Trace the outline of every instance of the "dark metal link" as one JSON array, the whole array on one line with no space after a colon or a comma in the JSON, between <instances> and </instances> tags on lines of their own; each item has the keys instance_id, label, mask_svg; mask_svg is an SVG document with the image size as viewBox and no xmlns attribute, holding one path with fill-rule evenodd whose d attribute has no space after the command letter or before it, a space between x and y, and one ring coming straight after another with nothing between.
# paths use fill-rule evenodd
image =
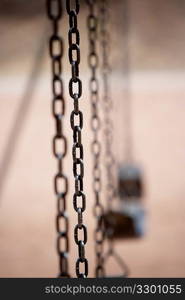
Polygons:
<instances>
[{"instance_id":1,"label":"dark metal link","mask_svg":"<svg viewBox=\"0 0 185 300\"><path fill-rule=\"evenodd\" d=\"M67 177L63 174L62 173L58 173L55 177L54 179L54 183L55 191L56 195L65 197L67 195L68 191L68 181ZM60 181L61 181L63 188L64 189L60 191Z\"/></svg>"},{"instance_id":2,"label":"dark metal link","mask_svg":"<svg viewBox=\"0 0 185 300\"><path fill-rule=\"evenodd\" d=\"M58 36L56 35L52 35L49 42L49 50L51 58L56 59L60 59L62 57L63 53L63 43L62 39Z\"/></svg>"},{"instance_id":3,"label":"dark metal link","mask_svg":"<svg viewBox=\"0 0 185 300\"><path fill-rule=\"evenodd\" d=\"M53 115L56 119L59 116L63 116L65 113L65 104L63 96L59 95L60 96L54 97L52 104L52 107ZM60 106L60 110L59 108Z\"/></svg>"},{"instance_id":4,"label":"dark metal link","mask_svg":"<svg viewBox=\"0 0 185 300\"><path fill-rule=\"evenodd\" d=\"M70 64L79 64L80 62L80 49L78 44L74 44L74 43L70 45L69 52L69 58ZM76 59L73 58L76 57Z\"/></svg>"},{"instance_id":5,"label":"dark metal link","mask_svg":"<svg viewBox=\"0 0 185 300\"><path fill-rule=\"evenodd\" d=\"M83 162L82 160L78 158L78 159L75 160L73 164L73 172L75 179L78 175L78 178L82 179L84 176L84 169Z\"/></svg>"},{"instance_id":6,"label":"dark metal link","mask_svg":"<svg viewBox=\"0 0 185 300\"><path fill-rule=\"evenodd\" d=\"M76 28L72 27L69 31L68 38L69 45L71 48L72 44L76 44L79 45L80 43L80 37L79 30ZM75 36L75 41L74 39Z\"/></svg>"},{"instance_id":7,"label":"dark metal link","mask_svg":"<svg viewBox=\"0 0 185 300\"><path fill-rule=\"evenodd\" d=\"M80 208L78 208L78 225L79 229L81 229L83 225L83 220L82 209Z\"/></svg>"},{"instance_id":8,"label":"dark metal link","mask_svg":"<svg viewBox=\"0 0 185 300\"><path fill-rule=\"evenodd\" d=\"M60 254L62 253L59 253L59 262L60 270L68 270L68 257L67 253L63 254L65 253ZM63 271L59 273L58 277L63 278L61 277L65 278L69 278L70 277L68 273L65 271Z\"/></svg>"},{"instance_id":9,"label":"dark metal link","mask_svg":"<svg viewBox=\"0 0 185 300\"><path fill-rule=\"evenodd\" d=\"M77 62L72 62L71 67L72 65L72 79L74 79L78 77L79 75L79 68ZM79 96L74 93L74 100L78 100ZM78 103L78 101L75 102Z\"/></svg>"},{"instance_id":10,"label":"dark metal link","mask_svg":"<svg viewBox=\"0 0 185 300\"><path fill-rule=\"evenodd\" d=\"M71 29L74 28L76 29L77 27L77 15L75 11L73 10L72 10L69 15L70 19L69 17L69 25Z\"/></svg>"},{"instance_id":11,"label":"dark metal link","mask_svg":"<svg viewBox=\"0 0 185 300\"><path fill-rule=\"evenodd\" d=\"M49 18L54 21L59 21L62 15L62 5L61 0L48 0L46 1L47 13Z\"/></svg>"},{"instance_id":12,"label":"dark metal link","mask_svg":"<svg viewBox=\"0 0 185 300\"><path fill-rule=\"evenodd\" d=\"M82 84L81 80L77 77L75 78L71 78L69 82L69 93L70 95L73 99L80 98L82 94ZM76 85L76 90L75 88ZM74 63L76 63L75 61Z\"/></svg>"},{"instance_id":13,"label":"dark metal link","mask_svg":"<svg viewBox=\"0 0 185 300\"><path fill-rule=\"evenodd\" d=\"M103 88L103 96L102 96L104 107L104 121L105 127L104 131L105 143L105 166L107 181L106 188L107 210L112 210L112 206L116 193L116 187L114 175L115 164L115 160L114 155L112 150L113 136L113 126L112 121L110 115L112 108L112 99L110 95L110 75L111 69L109 64L110 48L110 42L108 28L109 15L108 10L109 0L99 0L100 10L100 37L102 52L102 66ZM104 259L105 265L108 257L113 256L115 260L119 263L120 267L124 270L124 278L127 274L127 268L121 257L115 252L113 236L114 234L114 228L107 228L106 233L108 240L108 252L104 255ZM101 243L99 243L97 251L101 251ZM100 275L101 273L101 269L99 269ZM100 239L101 242L101 236Z\"/></svg>"},{"instance_id":14,"label":"dark metal link","mask_svg":"<svg viewBox=\"0 0 185 300\"><path fill-rule=\"evenodd\" d=\"M76 263L76 269L77 277L82 278L84 278L88 276L88 262L86 258L78 258L77 262ZM83 265L84 265L84 271L80 271L80 264Z\"/></svg>"},{"instance_id":15,"label":"dark metal link","mask_svg":"<svg viewBox=\"0 0 185 300\"><path fill-rule=\"evenodd\" d=\"M91 70L91 77L89 83L92 116L91 114L91 128L93 132L93 140L91 145L91 149L93 156L93 189L95 200L94 210L94 214L96 218L96 227L94 235L95 239L96 264L95 271L95 276L97 277L101 276L102 278L104 274L103 257L104 228L103 222L100 222L104 213L103 207L100 202L101 184L100 156L101 154L101 146L100 142L98 138L98 134L100 129L100 120L98 112L99 96L99 86L97 76L97 70L99 62L97 53L96 48L97 37L98 27L98 19L95 14L96 4L96 0L86 0L89 7L89 14L87 18L87 22L89 42L89 49L88 64ZM97 252L97 247L98 243L102 245L101 252Z\"/></svg>"},{"instance_id":16,"label":"dark metal link","mask_svg":"<svg viewBox=\"0 0 185 300\"><path fill-rule=\"evenodd\" d=\"M61 62L61 58L59 57L54 57L52 61L52 71L55 76L60 76L60 74L62 70Z\"/></svg>"},{"instance_id":17,"label":"dark metal link","mask_svg":"<svg viewBox=\"0 0 185 300\"><path fill-rule=\"evenodd\" d=\"M65 157L67 153L67 141L65 136L60 135L56 135L55 137L54 135L53 142L53 153L57 159L61 159ZM57 149L57 144L59 144L60 142L63 146L63 150L61 150L60 153Z\"/></svg>"},{"instance_id":18,"label":"dark metal link","mask_svg":"<svg viewBox=\"0 0 185 300\"><path fill-rule=\"evenodd\" d=\"M77 127L81 129L83 128L83 115L81 111L78 111L78 113L75 113L75 111L72 111L70 120L71 124L71 129L72 127L73 133L78 129L74 129L77 128ZM74 124L77 123L77 119L78 120L78 124ZM76 115L76 119L75 117Z\"/></svg>"},{"instance_id":19,"label":"dark metal link","mask_svg":"<svg viewBox=\"0 0 185 300\"><path fill-rule=\"evenodd\" d=\"M83 145L77 142L75 143L74 143L72 151L73 157L73 161L77 162L79 158L82 162L83 158ZM77 152L79 152L79 157L77 153Z\"/></svg>"},{"instance_id":20,"label":"dark metal link","mask_svg":"<svg viewBox=\"0 0 185 300\"><path fill-rule=\"evenodd\" d=\"M57 216L56 221L57 233L58 231L59 235L65 236L67 231L68 231L68 217L65 212L59 212L61 213ZM63 218L65 224L64 225L64 229L62 228L60 228L60 223Z\"/></svg>"},{"instance_id":21,"label":"dark metal link","mask_svg":"<svg viewBox=\"0 0 185 300\"><path fill-rule=\"evenodd\" d=\"M79 0L75 0L74 3L75 1L75 7L73 8L71 8L71 2L72 1L68 0L66 2L66 9L68 14L71 15L69 14L73 11L75 11L76 15L77 13L77 16L80 10Z\"/></svg>"},{"instance_id":22,"label":"dark metal link","mask_svg":"<svg viewBox=\"0 0 185 300\"><path fill-rule=\"evenodd\" d=\"M67 140L63 132L63 118L65 114L65 102L63 92L63 83L61 75L62 69L62 64L61 60L63 56L63 40L60 36L58 32L58 27L62 14L62 0L46 0L46 4L48 16L52 23L53 32L49 40L49 53L51 58L52 64L52 93L53 91L52 110L53 116L55 120L56 126L56 130L55 134L53 138L53 153L56 158L58 163L58 167L57 174L54 178L54 187L55 193L57 197L57 214L56 219L57 241L57 251L59 258L59 273L58 277L70 277L68 269L68 262L69 242L68 233L69 227L68 220L68 216L66 212L66 198L68 191L68 179L63 172L63 166L64 158L67 153Z\"/></svg>"},{"instance_id":23,"label":"dark metal link","mask_svg":"<svg viewBox=\"0 0 185 300\"><path fill-rule=\"evenodd\" d=\"M76 176L75 179L75 193L78 195L80 195L81 190L83 190L83 178L79 176Z\"/></svg>"},{"instance_id":24,"label":"dark metal link","mask_svg":"<svg viewBox=\"0 0 185 300\"><path fill-rule=\"evenodd\" d=\"M53 83L52 87L53 89L53 93L55 97L60 97L58 96L63 95L63 83L60 77L61 76L54 75L53 79Z\"/></svg>"},{"instance_id":25,"label":"dark metal link","mask_svg":"<svg viewBox=\"0 0 185 300\"><path fill-rule=\"evenodd\" d=\"M62 234L60 234L59 236L58 234L57 241L57 249L59 254L61 253L65 253L69 251L69 244L68 237L66 235ZM63 248L62 245L62 244L64 244Z\"/></svg>"},{"instance_id":26,"label":"dark metal link","mask_svg":"<svg viewBox=\"0 0 185 300\"><path fill-rule=\"evenodd\" d=\"M80 241L83 241L84 245L87 243L87 231L86 226L82 224L81 226L77 225L75 226L74 235L76 244L78 245ZM81 231L82 229L83 233L83 239L81 240L78 239L79 231L79 230Z\"/></svg>"},{"instance_id":27,"label":"dark metal link","mask_svg":"<svg viewBox=\"0 0 185 300\"><path fill-rule=\"evenodd\" d=\"M75 145L77 143L76 147L78 145L82 145L81 142L81 127L77 126L74 126L73 133L73 137Z\"/></svg>"},{"instance_id":28,"label":"dark metal link","mask_svg":"<svg viewBox=\"0 0 185 300\"><path fill-rule=\"evenodd\" d=\"M57 210L60 212L62 212L66 210L66 202L63 197L60 196L62 195L57 195Z\"/></svg>"},{"instance_id":29,"label":"dark metal link","mask_svg":"<svg viewBox=\"0 0 185 300\"><path fill-rule=\"evenodd\" d=\"M85 245L83 241L81 239L78 244L79 248L79 256L83 261L85 258Z\"/></svg>"},{"instance_id":30,"label":"dark metal link","mask_svg":"<svg viewBox=\"0 0 185 300\"><path fill-rule=\"evenodd\" d=\"M81 208L81 211L84 212L86 208L86 198L85 194L81 191L77 192L79 193L74 193L73 198L73 205L76 212L78 212L78 209ZM76 199L81 198L82 204L81 206L78 206L78 200Z\"/></svg>"},{"instance_id":31,"label":"dark metal link","mask_svg":"<svg viewBox=\"0 0 185 300\"><path fill-rule=\"evenodd\" d=\"M68 38L69 48L68 50L69 62L71 66L71 78L69 82L69 93L71 97L74 101L74 108L71 113L70 120L71 127L73 131L73 144L72 148L73 168L73 172L75 184L75 192L73 196L73 204L74 208L77 213L78 223L75 227L74 232L74 239L78 247L78 258L76 262L76 273L77 277L82 278L86 278L88 275L88 262L85 256L85 245L87 242L87 229L83 222L83 213L86 208L86 197L83 191L84 165L83 159L84 155L82 140L83 117L83 113L79 109L79 100L82 95L82 83L79 77L80 51L80 34L78 28L78 20L77 16L80 10L80 5L78 0L73 0L73 8L72 5L72 1L66 0L66 9L69 16L69 25ZM82 240L79 236L81 230L83 234ZM81 272L81 266L84 266L84 270Z\"/></svg>"}]
</instances>

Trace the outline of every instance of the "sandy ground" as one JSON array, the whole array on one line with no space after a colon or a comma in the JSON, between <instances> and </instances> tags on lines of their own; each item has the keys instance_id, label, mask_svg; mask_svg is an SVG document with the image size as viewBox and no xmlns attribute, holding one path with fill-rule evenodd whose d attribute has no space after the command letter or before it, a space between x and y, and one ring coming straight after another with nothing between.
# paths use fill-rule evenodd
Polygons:
<instances>
[{"instance_id":1,"label":"sandy ground","mask_svg":"<svg viewBox=\"0 0 185 300\"><path fill-rule=\"evenodd\" d=\"M184 172L185 156L184 151L185 131L183 130L185 123L184 113L185 105L184 73L170 72L151 72L135 73L133 77L133 95L132 108L133 114L134 150L136 161L143 166L146 187L145 204L147 211L147 234L142 240L122 241L116 245L117 250L126 261L131 271L131 276L154 277L172 277L185 276L185 259L184 255L185 247L185 200L185 179ZM50 86L49 75L44 73L41 77L28 111L25 115L25 119L19 135L15 136L15 148L10 158L8 171L1 187L0 220L0 277L52 277L56 275L58 268L55 247L55 226L56 203L53 191L52 180L56 167L55 161L51 153L51 140L54 130L54 124L50 114ZM1 120L0 133L0 154L1 164L4 157L8 139L14 125L16 115L18 111L25 82L25 76L14 76L1 78L1 94L0 109ZM85 145L85 189L87 196L87 209L84 221L88 227L88 243L86 249L86 254L90 262L90 275L93 276L94 259L93 242L94 219L92 215L93 195L91 187L91 166L90 145L91 137L89 130L90 107L87 96L87 76L84 76L84 95L81 105L86 117L83 136ZM123 138L120 139L123 130L122 115L120 111L122 99L122 92L121 77L119 73L113 76L113 97L115 104L115 144L119 163L122 159ZM74 275L74 265L77 254L77 249L73 240L73 228L77 219L72 208L72 196L73 189L71 152L65 163L65 168L71 178L70 185L70 193L68 199L68 206L70 218L70 267L72 275ZM66 135L71 149L71 131L69 127L69 114L72 107L71 101L67 97ZM108 273L112 270L114 265L115 272L119 272L119 268L111 259L107 265ZM66 73L66 83L69 77Z\"/></svg>"}]
</instances>

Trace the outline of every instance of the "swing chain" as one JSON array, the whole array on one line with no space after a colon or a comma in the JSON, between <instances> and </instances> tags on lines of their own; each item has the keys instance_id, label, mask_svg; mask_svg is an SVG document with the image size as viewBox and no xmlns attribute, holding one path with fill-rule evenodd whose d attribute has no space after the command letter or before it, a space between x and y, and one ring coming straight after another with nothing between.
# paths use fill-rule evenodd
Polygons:
<instances>
[{"instance_id":1,"label":"swing chain","mask_svg":"<svg viewBox=\"0 0 185 300\"><path fill-rule=\"evenodd\" d=\"M109 6L108 0L100 0L100 28L102 55L102 64L103 86L103 94L104 114L104 118L105 128L104 132L105 138L105 164L107 180L107 184L106 188L107 194L107 205L108 211L112 211L112 206L113 200L117 194L117 189L115 185L114 172L115 165L115 161L114 154L112 150L113 134L113 125L112 120L110 117L111 110L113 105L110 90L110 82L109 82L111 70L109 62L110 52L110 40L108 28L109 12L108 8ZM110 227L112 228L107 228L108 250L104 257L105 264L111 256L116 260L123 271L121 277L128 277L128 268L127 266L119 254L116 253L114 245L114 228Z\"/></svg>"},{"instance_id":2,"label":"swing chain","mask_svg":"<svg viewBox=\"0 0 185 300\"><path fill-rule=\"evenodd\" d=\"M79 109L79 99L82 94L82 83L79 77L80 51L80 34L78 28L78 23L77 16L80 10L79 0L74 1L73 9L70 0L66 0L66 9L69 16L69 30L68 35L69 51L68 53L69 57L69 61L71 65L71 70L72 76L69 82L69 93L74 102L74 108L71 114L70 121L73 132L73 145L72 149L73 165L73 173L75 181L75 192L73 196L73 205L78 217L78 223L75 227L74 232L74 238L75 242L78 246L79 257L76 262L76 273L77 277L84 277L84 278L88 276L88 261L85 256L85 245L87 242L87 229L83 222L83 213L86 208L86 197L83 191L84 163L83 161L84 155L82 140L81 134L83 126L83 113ZM83 236L81 239L79 236L81 230ZM84 271L80 271L82 264L84 267ZM78 204L81 198L81 205Z\"/></svg>"},{"instance_id":3,"label":"swing chain","mask_svg":"<svg viewBox=\"0 0 185 300\"><path fill-rule=\"evenodd\" d=\"M54 188L57 199L57 206L56 227L58 236L57 239L57 252L59 256L59 266L60 272L58 277L70 277L68 270L68 254L69 250L68 227L68 217L66 211L66 198L68 191L68 180L63 170L63 162L65 157L67 153L67 141L64 135L63 130L63 118L65 114L65 102L63 92L63 82L61 77L62 69L62 65L61 61L63 56L63 41L59 34L58 26L62 15L62 5L61 0L47 0L46 3L48 17L52 22L53 28L53 32L50 38L49 43L49 53L52 60L52 89L53 95L52 108L53 116L55 120L56 124L56 133L53 139L53 153L58 163L58 169L57 173L54 178ZM58 150L59 146L63 146L61 151ZM59 186L63 185L63 189ZM64 246L60 247L62 243Z\"/></svg>"},{"instance_id":4,"label":"swing chain","mask_svg":"<svg viewBox=\"0 0 185 300\"><path fill-rule=\"evenodd\" d=\"M94 214L97 220L96 224L96 228L94 234L95 240L95 244L96 260L97 260L95 272L95 277L104 277L104 269L103 252L104 232L103 215L104 213L102 204L100 203L101 183L101 174L100 163L101 145L98 139L98 133L100 129L100 121L98 112L99 92L98 80L97 77L98 59L96 47L97 36L98 26L98 19L95 13L95 8L96 0L86 0L89 7L89 14L87 20L88 31L89 41L89 50L88 63L91 70L90 87L90 94L92 115L91 120L91 127L93 134L92 148L91 148L94 160L93 161L93 189L95 197Z\"/></svg>"},{"instance_id":5,"label":"swing chain","mask_svg":"<svg viewBox=\"0 0 185 300\"><path fill-rule=\"evenodd\" d=\"M102 52L102 65L103 87L103 98L104 116L104 120L105 128L104 126L105 146L105 164L107 180L107 188L106 186L108 209L110 210L112 205L112 201L116 194L114 175L113 170L114 172L115 160L114 155L112 150L113 136L113 124L110 115L113 104L112 103L112 99L110 93L110 83L109 81L111 70L109 62L110 48L110 42L108 28L109 11L108 10L108 0L100 0L100 37Z\"/></svg>"}]
</instances>

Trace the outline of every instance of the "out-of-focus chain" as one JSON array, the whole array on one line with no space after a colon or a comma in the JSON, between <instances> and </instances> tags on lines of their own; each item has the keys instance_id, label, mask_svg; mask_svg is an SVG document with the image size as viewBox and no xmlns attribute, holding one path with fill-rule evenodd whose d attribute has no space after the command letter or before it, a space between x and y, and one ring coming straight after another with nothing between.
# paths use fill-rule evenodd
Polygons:
<instances>
[{"instance_id":1,"label":"out-of-focus chain","mask_svg":"<svg viewBox=\"0 0 185 300\"><path fill-rule=\"evenodd\" d=\"M66 198L68 191L68 179L63 170L63 164L67 151L67 141L65 136L63 132L63 118L65 115L65 101L63 91L63 83L61 75L62 71L62 62L61 62L63 54L63 41L59 33L59 22L61 18L62 14L62 0L47 0L46 2L47 12L48 16L52 23L53 31L49 41L49 51L52 63L52 90L53 94L52 107L53 116L55 120L56 126L56 131L53 140L53 152L58 164L57 173L54 178L54 187L55 193L57 197L57 208L56 227L58 236L57 239L57 250L59 257L59 269L60 269L58 277L70 277L68 269L68 256L69 248L68 225L68 218L66 210Z\"/></svg>"},{"instance_id":2,"label":"out-of-focus chain","mask_svg":"<svg viewBox=\"0 0 185 300\"><path fill-rule=\"evenodd\" d=\"M100 41L102 52L102 68L103 90L103 94L102 96L104 112L104 130L105 152L104 160L106 175L106 193L107 209L109 212L112 208L112 203L115 197L115 182L114 173L115 163L114 156L112 151L113 135L113 126L112 121L110 115L112 108L112 99L110 93L110 73L111 71L109 62L110 50L110 41L108 28L109 16L108 6L109 4L107 0L100 0L99 6L100 30ZM114 255L113 228L106 228L106 233L108 240L108 255Z\"/></svg>"},{"instance_id":3,"label":"out-of-focus chain","mask_svg":"<svg viewBox=\"0 0 185 300\"><path fill-rule=\"evenodd\" d=\"M87 278L88 274L88 261L85 256L85 245L87 242L87 229L83 222L83 214L85 210L86 206L86 197L83 191L84 165L83 159L84 155L84 151L82 141L83 115L79 108L79 100L82 94L82 83L79 77L80 51L80 35L78 27L78 16L80 9L80 5L78 0L73 0L74 8L72 8L71 0L66 0L66 9L69 16L69 30L68 34L69 50L69 61L71 65L71 70L72 76L69 82L69 93L74 102L74 108L71 114L70 123L71 121L71 127L73 131L73 146L72 150L73 164L73 173L75 181L75 192L73 196L73 205L78 217L78 222L74 230L74 237L75 241L78 246L78 258L76 262L76 273L77 277ZM81 230L82 234L79 234Z\"/></svg>"},{"instance_id":4,"label":"out-of-focus chain","mask_svg":"<svg viewBox=\"0 0 185 300\"><path fill-rule=\"evenodd\" d=\"M115 196L115 180L114 176L115 162L114 155L112 150L113 138L113 125L112 120L110 115L112 110L113 105L111 96L110 91L110 73L111 71L109 62L110 50L110 43L108 27L109 17L108 4L109 6L108 0L100 0L99 6L100 10L99 12L100 20L100 40L102 52L102 66L103 88L103 94L102 99L103 97L104 117L104 125L105 147L105 158L104 156L105 163L106 175L107 179L106 192L107 193L106 197L108 204L108 209L111 209L113 200Z\"/></svg>"},{"instance_id":5,"label":"out-of-focus chain","mask_svg":"<svg viewBox=\"0 0 185 300\"><path fill-rule=\"evenodd\" d=\"M96 218L95 239L95 248L96 258L95 277L104 277L104 268L103 253L104 231L103 216L104 212L103 207L100 200L101 198L101 175L100 162L101 148L101 144L99 140L98 135L100 128L100 120L98 111L99 109L98 105L99 101L99 89L97 75L98 62L97 47L97 39L98 23L98 19L95 13L96 5L96 0L86 0L89 8L89 12L87 20L88 31L89 45L89 50L88 61L89 67L91 71L91 76L89 85L90 89L91 111L92 111L91 122L91 127L93 134L92 148L93 160L93 190L95 199L94 212Z\"/></svg>"}]
</instances>

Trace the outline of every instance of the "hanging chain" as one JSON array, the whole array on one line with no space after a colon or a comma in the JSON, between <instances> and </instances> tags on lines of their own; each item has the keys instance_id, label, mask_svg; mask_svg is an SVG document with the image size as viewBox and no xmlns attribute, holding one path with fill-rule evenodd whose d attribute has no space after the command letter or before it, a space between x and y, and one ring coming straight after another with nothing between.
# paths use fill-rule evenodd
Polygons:
<instances>
[{"instance_id":1,"label":"hanging chain","mask_svg":"<svg viewBox=\"0 0 185 300\"><path fill-rule=\"evenodd\" d=\"M112 202L115 196L115 187L114 183L115 183L114 175L113 170L114 172L115 163L114 156L112 151L113 135L112 130L113 132L113 126L112 121L110 117L112 106L112 99L110 93L110 89L109 76L111 72L109 62L109 55L110 45L108 29L108 22L109 18L108 9L108 0L100 0L100 40L102 51L102 66L103 88L103 97L104 119L104 126L105 148L105 158L104 156L105 163L106 175L107 179L106 190L106 194L107 206L108 210L112 210ZM113 228L107 228L108 245L109 249L108 251L109 255L113 255L114 253L113 232Z\"/></svg>"},{"instance_id":2,"label":"hanging chain","mask_svg":"<svg viewBox=\"0 0 185 300\"><path fill-rule=\"evenodd\" d=\"M68 180L63 170L63 162L67 152L67 141L64 135L63 130L63 118L65 114L65 102L63 92L63 82L61 77L62 69L62 65L61 61L63 54L63 40L59 35L59 31L58 27L62 14L62 5L61 0L46 0L47 8L48 18L52 21L53 31L49 41L49 50L50 56L52 60L52 87L53 95L52 108L53 116L55 120L56 124L56 131L55 135L53 139L53 151L54 155L57 159L58 167L57 173L54 178L54 187L55 193L57 197L57 208L56 227L58 236L57 239L57 250L59 257L59 265L60 271L58 277L70 277L68 270L68 253L69 249L68 228L68 217L66 211L66 198L68 190ZM59 150L59 147L62 148L62 150Z\"/></svg>"},{"instance_id":3,"label":"hanging chain","mask_svg":"<svg viewBox=\"0 0 185 300\"><path fill-rule=\"evenodd\" d=\"M117 194L117 190L114 177L115 161L114 154L112 150L113 136L113 124L110 115L113 105L111 96L110 91L110 76L111 70L109 62L110 48L110 39L108 30L109 12L108 8L109 6L109 0L100 0L100 33L101 37L102 59L102 64L103 86L103 93L104 115L104 120L105 128L104 132L105 138L105 163L107 182L106 190L107 194L106 196L107 202L107 207L108 211L112 211L112 205L113 201ZM128 274L128 268L127 266L119 254L115 252L114 241L114 228L107 228L108 247L108 251L105 255L104 260L106 263L110 256L113 256L123 271L122 277L126 277Z\"/></svg>"},{"instance_id":4,"label":"hanging chain","mask_svg":"<svg viewBox=\"0 0 185 300\"><path fill-rule=\"evenodd\" d=\"M110 46L109 36L108 29L108 22L109 18L108 11L108 0L100 0L100 30L102 54L102 64L103 86L103 97L104 117L104 121L105 151L105 166L106 170L107 182L106 190L107 194L106 197L108 205L108 209L111 209L112 205L112 201L115 196L115 185L114 174L115 162L114 155L112 150L113 138L113 126L112 121L110 115L112 108L113 104L112 103L112 99L110 93L110 81L109 83L111 69L109 64Z\"/></svg>"},{"instance_id":5,"label":"hanging chain","mask_svg":"<svg viewBox=\"0 0 185 300\"><path fill-rule=\"evenodd\" d=\"M97 35L98 24L98 20L95 14L95 10L96 0L86 0L89 7L89 14L87 20L88 31L89 43L89 50L88 63L91 70L90 87L90 94L92 114L91 121L91 128L93 132L92 150L93 158L93 190L95 198L94 214L96 218L95 241L96 262L95 275L97 277L104 277L103 247L104 237L104 231L103 216L104 212L103 207L100 201L101 185L101 174L100 163L101 145L98 139L98 133L100 129L100 121L98 112L99 92L98 81L97 77L98 59L96 47Z\"/></svg>"},{"instance_id":6,"label":"hanging chain","mask_svg":"<svg viewBox=\"0 0 185 300\"><path fill-rule=\"evenodd\" d=\"M88 276L88 261L85 257L85 245L87 242L87 229L83 222L83 213L86 207L86 197L83 191L84 164L83 160L84 154L81 134L83 126L83 115L79 108L79 100L82 94L82 83L79 77L80 51L80 36L78 28L78 23L77 17L80 10L80 5L78 0L74 0L74 7L73 9L70 0L66 0L66 9L69 16L69 30L68 34L69 50L69 59L71 66L72 77L69 82L69 93L71 97L74 101L74 109L71 114L70 123L71 121L71 127L73 131L73 146L72 150L73 164L73 173L75 181L75 192L73 196L73 205L78 217L78 223L75 227L74 232L74 239L78 247L79 257L76 262L76 273L77 277L84 277L84 278ZM82 231L83 238L78 237ZM84 266L84 270L81 271L82 266ZM81 205L78 204L81 199Z\"/></svg>"}]
</instances>

